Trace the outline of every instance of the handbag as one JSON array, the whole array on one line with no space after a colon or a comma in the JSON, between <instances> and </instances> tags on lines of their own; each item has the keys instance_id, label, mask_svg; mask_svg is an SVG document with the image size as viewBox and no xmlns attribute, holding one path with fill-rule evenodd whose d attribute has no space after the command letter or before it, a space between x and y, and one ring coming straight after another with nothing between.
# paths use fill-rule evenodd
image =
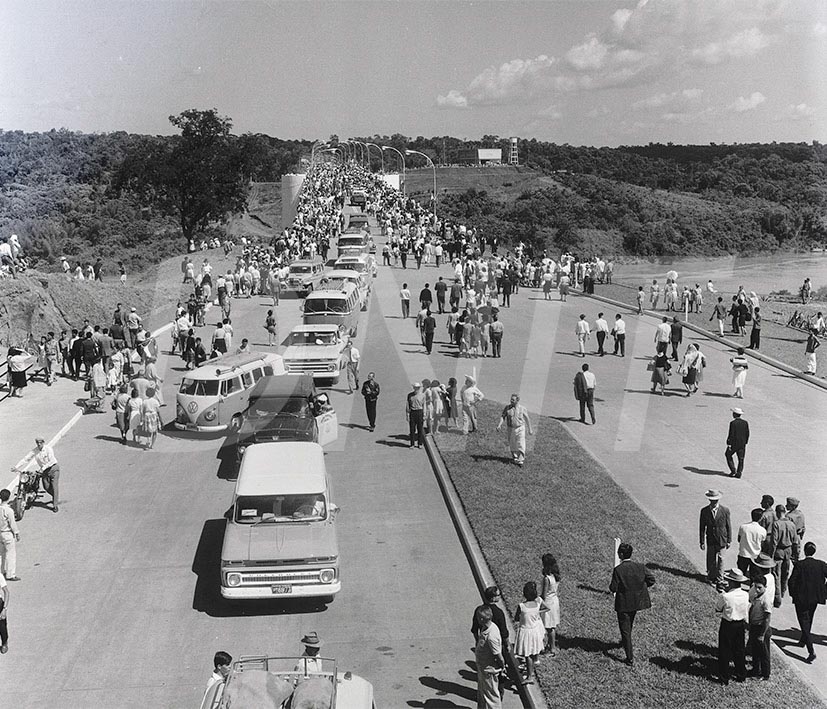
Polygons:
<instances>
[{"instance_id":1,"label":"handbag","mask_svg":"<svg viewBox=\"0 0 827 709\"><path fill-rule=\"evenodd\" d=\"M88 393L91 389L91 383L89 379L84 380L84 391Z\"/></svg>"}]
</instances>

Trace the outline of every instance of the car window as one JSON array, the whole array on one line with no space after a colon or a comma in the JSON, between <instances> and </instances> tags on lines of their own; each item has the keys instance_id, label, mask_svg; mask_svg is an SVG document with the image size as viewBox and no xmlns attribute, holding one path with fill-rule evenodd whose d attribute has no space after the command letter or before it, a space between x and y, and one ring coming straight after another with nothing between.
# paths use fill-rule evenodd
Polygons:
<instances>
[{"instance_id":1,"label":"car window","mask_svg":"<svg viewBox=\"0 0 827 709\"><path fill-rule=\"evenodd\" d=\"M274 374L274 370L272 366L273 365L265 365L264 370L265 377L266 376L273 376Z\"/></svg>"},{"instance_id":2,"label":"car window","mask_svg":"<svg viewBox=\"0 0 827 709\"><path fill-rule=\"evenodd\" d=\"M226 396L239 391L242 389L241 380L237 377L232 377L221 382L221 395Z\"/></svg>"},{"instance_id":3,"label":"car window","mask_svg":"<svg viewBox=\"0 0 827 709\"><path fill-rule=\"evenodd\" d=\"M255 382L253 377L252 372L246 372L242 374L242 381L245 388L251 388Z\"/></svg>"},{"instance_id":4,"label":"car window","mask_svg":"<svg viewBox=\"0 0 827 709\"><path fill-rule=\"evenodd\" d=\"M264 376L264 372L263 372L262 368L257 368L253 370L252 371L252 375L255 382L256 382Z\"/></svg>"},{"instance_id":5,"label":"car window","mask_svg":"<svg viewBox=\"0 0 827 709\"><path fill-rule=\"evenodd\" d=\"M306 495L273 495L239 496L236 501L234 515L235 522L240 524L269 523L287 523L301 521L316 521L326 519L328 506L324 494L310 494Z\"/></svg>"},{"instance_id":6,"label":"car window","mask_svg":"<svg viewBox=\"0 0 827 709\"><path fill-rule=\"evenodd\" d=\"M302 397L286 397L260 397L251 402L248 411L248 416L252 419L267 419L281 414L299 417L312 417L313 413L310 404L306 398Z\"/></svg>"},{"instance_id":7,"label":"car window","mask_svg":"<svg viewBox=\"0 0 827 709\"><path fill-rule=\"evenodd\" d=\"M195 380L186 378L182 381L179 393L192 396L218 396L219 384L217 380Z\"/></svg>"}]
</instances>

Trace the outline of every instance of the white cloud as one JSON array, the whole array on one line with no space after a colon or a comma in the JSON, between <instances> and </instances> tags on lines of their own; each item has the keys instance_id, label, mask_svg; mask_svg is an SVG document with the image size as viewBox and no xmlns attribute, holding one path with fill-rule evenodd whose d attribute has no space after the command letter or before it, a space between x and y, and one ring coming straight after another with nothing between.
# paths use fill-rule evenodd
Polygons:
<instances>
[{"instance_id":1,"label":"white cloud","mask_svg":"<svg viewBox=\"0 0 827 709\"><path fill-rule=\"evenodd\" d=\"M803 120L812 118L816 112L814 108L804 103L797 104L792 104L788 106L784 116L785 119L794 121L799 120Z\"/></svg>"},{"instance_id":2,"label":"white cloud","mask_svg":"<svg viewBox=\"0 0 827 709\"><path fill-rule=\"evenodd\" d=\"M456 90L451 90L445 95L439 95L437 98L437 105L441 107L454 108L466 108L468 104L467 98L460 92Z\"/></svg>"},{"instance_id":3,"label":"white cloud","mask_svg":"<svg viewBox=\"0 0 827 709\"><path fill-rule=\"evenodd\" d=\"M570 49L565 56L569 64L574 68L581 71L595 69L599 69L603 64L609 52L609 47L603 43L595 36L591 36L587 41Z\"/></svg>"},{"instance_id":4,"label":"white cloud","mask_svg":"<svg viewBox=\"0 0 827 709\"><path fill-rule=\"evenodd\" d=\"M749 97L739 97L729 108L734 111L740 113L753 110L766 101L766 97L760 92L757 91L752 93Z\"/></svg>"},{"instance_id":5,"label":"white cloud","mask_svg":"<svg viewBox=\"0 0 827 709\"><path fill-rule=\"evenodd\" d=\"M827 25L821 22L817 22L812 28L812 32L813 36L818 37L824 37L827 33Z\"/></svg>"},{"instance_id":6,"label":"white cloud","mask_svg":"<svg viewBox=\"0 0 827 709\"><path fill-rule=\"evenodd\" d=\"M691 88L680 91L666 92L657 94L638 101L632 104L632 109L647 109L663 107L668 105L673 107L685 105L697 101L702 95L704 90L697 88Z\"/></svg>"},{"instance_id":7,"label":"white cloud","mask_svg":"<svg viewBox=\"0 0 827 709\"><path fill-rule=\"evenodd\" d=\"M695 59L707 64L718 64L729 58L737 58L753 56L771 44L771 39L755 26L737 33L722 41L711 42L702 47L696 49L691 53Z\"/></svg>"},{"instance_id":8,"label":"white cloud","mask_svg":"<svg viewBox=\"0 0 827 709\"><path fill-rule=\"evenodd\" d=\"M622 33L632 15L632 10L624 8L616 10L611 17L614 32L618 34Z\"/></svg>"},{"instance_id":9,"label":"white cloud","mask_svg":"<svg viewBox=\"0 0 827 709\"><path fill-rule=\"evenodd\" d=\"M562 118L562 114L560 110L554 105L550 105L542 109L536 114L540 117L549 119L554 120L558 120Z\"/></svg>"}]
</instances>

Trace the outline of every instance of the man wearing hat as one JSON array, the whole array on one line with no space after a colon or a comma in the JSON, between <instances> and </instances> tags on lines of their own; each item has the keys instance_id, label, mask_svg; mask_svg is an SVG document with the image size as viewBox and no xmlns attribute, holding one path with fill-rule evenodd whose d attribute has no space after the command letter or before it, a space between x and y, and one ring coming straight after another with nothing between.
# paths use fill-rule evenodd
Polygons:
<instances>
[{"instance_id":1,"label":"man wearing hat","mask_svg":"<svg viewBox=\"0 0 827 709\"><path fill-rule=\"evenodd\" d=\"M704 494L710 503L701 509L699 523L699 540L701 550L706 550L707 579L713 585L717 585L721 579L723 562L722 557L722 551L729 548L731 541L731 531L730 512L728 508L719 504L722 493L717 490L709 490Z\"/></svg>"},{"instance_id":2,"label":"man wearing hat","mask_svg":"<svg viewBox=\"0 0 827 709\"><path fill-rule=\"evenodd\" d=\"M322 644L320 637L316 631L312 631L303 636L300 641L305 647L304 651L299 662L295 666L294 671L300 671L305 674L318 673L322 673L322 660L318 657Z\"/></svg>"},{"instance_id":3,"label":"man wearing hat","mask_svg":"<svg viewBox=\"0 0 827 709\"><path fill-rule=\"evenodd\" d=\"M804 514L798 508L800 504L799 499L794 497L786 497L787 518L795 525L797 534L799 538L799 544L795 551L794 561L799 560L799 549L806 531Z\"/></svg>"},{"instance_id":4,"label":"man wearing hat","mask_svg":"<svg viewBox=\"0 0 827 709\"><path fill-rule=\"evenodd\" d=\"M733 408L732 413L733 420L730 422L726 446L727 444L725 455L730 472L730 477L740 478L742 475L744 464L746 446L749 440L749 426L747 421L741 418L743 414L742 408ZM738 464L736 469L733 459L734 454L738 456Z\"/></svg>"},{"instance_id":5,"label":"man wearing hat","mask_svg":"<svg viewBox=\"0 0 827 709\"><path fill-rule=\"evenodd\" d=\"M772 574L763 574L763 569L756 569L752 576L752 585L749 591L749 648L753 661L752 676L761 677L767 681L770 677L770 641L772 633L771 620L773 607L772 602L772 597L767 586L767 578L772 579ZM757 558L755 564L759 567L761 562ZM773 562L767 556L766 561Z\"/></svg>"},{"instance_id":6,"label":"man wearing hat","mask_svg":"<svg viewBox=\"0 0 827 709\"><path fill-rule=\"evenodd\" d=\"M425 397L420 381L412 383L412 391L407 395L406 408L406 418L409 424L409 431L410 447L413 448L415 443L420 449L424 440L424 419Z\"/></svg>"},{"instance_id":7,"label":"man wearing hat","mask_svg":"<svg viewBox=\"0 0 827 709\"><path fill-rule=\"evenodd\" d=\"M827 600L827 562L813 558L816 551L816 545L812 542L807 542L804 546L805 558L796 563L789 581L789 587L801 631L799 646L806 646L809 654L806 660L809 664L816 659L811 636L811 630L814 614L819 604L824 605Z\"/></svg>"},{"instance_id":8,"label":"man wearing hat","mask_svg":"<svg viewBox=\"0 0 827 709\"><path fill-rule=\"evenodd\" d=\"M476 385L476 379L471 375L466 375L465 379L465 383L460 392L460 398L462 406L463 416L463 435L477 430L477 416L476 405L484 399L484 395Z\"/></svg>"},{"instance_id":9,"label":"man wearing hat","mask_svg":"<svg viewBox=\"0 0 827 709\"><path fill-rule=\"evenodd\" d=\"M715 609L721 617L718 638L719 645L718 650L719 678L722 684L728 684L730 676L730 663L734 664L735 669L734 678L741 683L746 677L745 634L749 611L749 595L741 586L749 580L737 569L730 569L723 576L728 588L717 598Z\"/></svg>"}]
</instances>

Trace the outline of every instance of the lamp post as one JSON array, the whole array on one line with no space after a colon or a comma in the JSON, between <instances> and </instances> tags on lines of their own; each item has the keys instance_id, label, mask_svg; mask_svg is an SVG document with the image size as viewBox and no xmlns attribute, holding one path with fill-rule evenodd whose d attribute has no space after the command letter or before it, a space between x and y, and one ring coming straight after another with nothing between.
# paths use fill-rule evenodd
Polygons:
<instances>
[{"instance_id":1,"label":"lamp post","mask_svg":"<svg viewBox=\"0 0 827 709\"><path fill-rule=\"evenodd\" d=\"M382 151L387 150L392 150L398 154L400 158L402 166L402 184L403 198L406 193L406 178L405 180L406 169L405 158L402 152L395 148L391 146L381 146Z\"/></svg>"},{"instance_id":2,"label":"lamp post","mask_svg":"<svg viewBox=\"0 0 827 709\"><path fill-rule=\"evenodd\" d=\"M433 197L434 201L433 206L433 214L435 222L436 220L437 194L435 165L432 159L427 155L419 151L409 149L404 152L408 155L418 155L426 159L432 168L433 172Z\"/></svg>"},{"instance_id":3,"label":"lamp post","mask_svg":"<svg viewBox=\"0 0 827 709\"><path fill-rule=\"evenodd\" d=\"M369 147L375 147L379 152L381 164L381 172L384 173L384 166L383 153L381 147L374 143L370 142L366 144Z\"/></svg>"},{"instance_id":4,"label":"lamp post","mask_svg":"<svg viewBox=\"0 0 827 709\"><path fill-rule=\"evenodd\" d=\"M360 147L360 149L364 149L362 152L362 159L365 163L367 168L369 169L369 152L368 143L361 141L355 141Z\"/></svg>"}]
</instances>

